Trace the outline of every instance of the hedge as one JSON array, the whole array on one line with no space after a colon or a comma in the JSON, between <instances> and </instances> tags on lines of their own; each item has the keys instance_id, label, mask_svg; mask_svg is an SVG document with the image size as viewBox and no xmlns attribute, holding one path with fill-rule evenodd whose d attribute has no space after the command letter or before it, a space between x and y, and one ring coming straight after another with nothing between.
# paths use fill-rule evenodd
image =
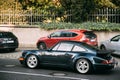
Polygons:
<instances>
[{"instance_id":1,"label":"hedge","mask_svg":"<svg viewBox=\"0 0 120 80\"><path fill-rule=\"evenodd\" d=\"M120 24L118 23L112 23L104 22L106 23L100 22L91 22L77 23L68 23L61 22L57 23L43 23L39 24L40 28L47 30L63 29L85 29L97 31L120 31Z\"/></svg>"}]
</instances>

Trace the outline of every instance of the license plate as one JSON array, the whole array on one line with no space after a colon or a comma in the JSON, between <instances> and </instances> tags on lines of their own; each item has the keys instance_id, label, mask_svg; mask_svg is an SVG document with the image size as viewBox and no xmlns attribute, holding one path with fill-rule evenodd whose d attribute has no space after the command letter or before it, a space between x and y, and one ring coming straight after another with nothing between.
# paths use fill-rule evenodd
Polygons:
<instances>
[{"instance_id":1,"label":"license plate","mask_svg":"<svg viewBox=\"0 0 120 80\"><path fill-rule=\"evenodd\" d=\"M7 43L14 43L14 41L7 41Z\"/></svg>"},{"instance_id":2,"label":"license plate","mask_svg":"<svg viewBox=\"0 0 120 80\"><path fill-rule=\"evenodd\" d=\"M95 39L92 39L89 41L94 42L95 42Z\"/></svg>"}]
</instances>

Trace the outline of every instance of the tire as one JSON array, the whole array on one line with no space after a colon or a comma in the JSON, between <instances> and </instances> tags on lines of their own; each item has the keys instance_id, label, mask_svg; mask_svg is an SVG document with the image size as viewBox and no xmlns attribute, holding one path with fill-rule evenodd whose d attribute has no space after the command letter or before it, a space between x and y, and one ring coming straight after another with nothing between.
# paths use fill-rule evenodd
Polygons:
<instances>
[{"instance_id":1,"label":"tire","mask_svg":"<svg viewBox=\"0 0 120 80\"><path fill-rule=\"evenodd\" d=\"M38 48L40 50L45 50L46 48L46 47L45 43L41 42L43 43L39 43Z\"/></svg>"},{"instance_id":2,"label":"tire","mask_svg":"<svg viewBox=\"0 0 120 80\"><path fill-rule=\"evenodd\" d=\"M75 66L77 71L82 74L85 74L93 72L92 71L92 66L90 62L88 60L84 59L80 59L76 62L76 66Z\"/></svg>"},{"instance_id":3,"label":"tire","mask_svg":"<svg viewBox=\"0 0 120 80\"><path fill-rule=\"evenodd\" d=\"M27 67L28 67L32 69L37 68L39 64L38 58L34 55L31 55L27 57L26 62Z\"/></svg>"},{"instance_id":4,"label":"tire","mask_svg":"<svg viewBox=\"0 0 120 80\"><path fill-rule=\"evenodd\" d=\"M106 48L103 44L100 48L102 49L100 50L106 50Z\"/></svg>"}]
</instances>

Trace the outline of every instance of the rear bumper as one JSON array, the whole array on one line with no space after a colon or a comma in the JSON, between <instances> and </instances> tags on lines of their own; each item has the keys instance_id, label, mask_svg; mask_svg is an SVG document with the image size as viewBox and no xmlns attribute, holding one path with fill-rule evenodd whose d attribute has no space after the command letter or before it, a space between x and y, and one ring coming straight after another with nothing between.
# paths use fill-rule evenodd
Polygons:
<instances>
[{"instance_id":1,"label":"rear bumper","mask_svg":"<svg viewBox=\"0 0 120 80\"><path fill-rule=\"evenodd\" d=\"M95 64L94 67L95 70L104 70L102 71L106 70L110 70L114 68L116 68L114 67L118 65L118 62L114 62L116 63L106 64Z\"/></svg>"},{"instance_id":2,"label":"rear bumper","mask_svg":"<svg viewBox=\"0 0 120 80\"><path fill-rule=\"evenodd\" d=\"M115 67L113 66L115 65L95 65L95 70L109 70Z\"/></svg>"},{"instance_id":3,"label":"rear bumper","mask_svg":"<svg viewBox=\"0 0 120 80\"><path fill-rule=\"evenodd\" d=\"M0 49L7 49L14 48L18 48L19 43L18 45L18 43L13 43L15 44L0 44Z\"/></svg>"}]
</instances>

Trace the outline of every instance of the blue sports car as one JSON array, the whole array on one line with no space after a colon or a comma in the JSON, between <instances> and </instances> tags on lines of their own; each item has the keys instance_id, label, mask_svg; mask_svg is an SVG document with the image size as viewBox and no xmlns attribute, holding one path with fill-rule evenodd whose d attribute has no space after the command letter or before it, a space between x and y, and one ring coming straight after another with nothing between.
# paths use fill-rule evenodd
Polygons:
<instances>
[{"instance_id":1,"label":"blue sports car","mask_svg":"<svg viewBox=\"0 0 120 80\"><path fill-rule=\"evenodd\" d=\"M31 68L35 68L41 65L51 65L61 67L67 67L75 69L80 73L84 74L92 72L94 70L102 69L103 70L109 70L113 69L116 64L116 63L115 59L111 56L112 51L106 51L100 50L89 45L88 45L85 43L74 41L62 41L60 42L50 49L48 50L29 50L23 51L22 55L19 59L20 63L27 66L27 67Z\"/></svg>"}]
</instances>

